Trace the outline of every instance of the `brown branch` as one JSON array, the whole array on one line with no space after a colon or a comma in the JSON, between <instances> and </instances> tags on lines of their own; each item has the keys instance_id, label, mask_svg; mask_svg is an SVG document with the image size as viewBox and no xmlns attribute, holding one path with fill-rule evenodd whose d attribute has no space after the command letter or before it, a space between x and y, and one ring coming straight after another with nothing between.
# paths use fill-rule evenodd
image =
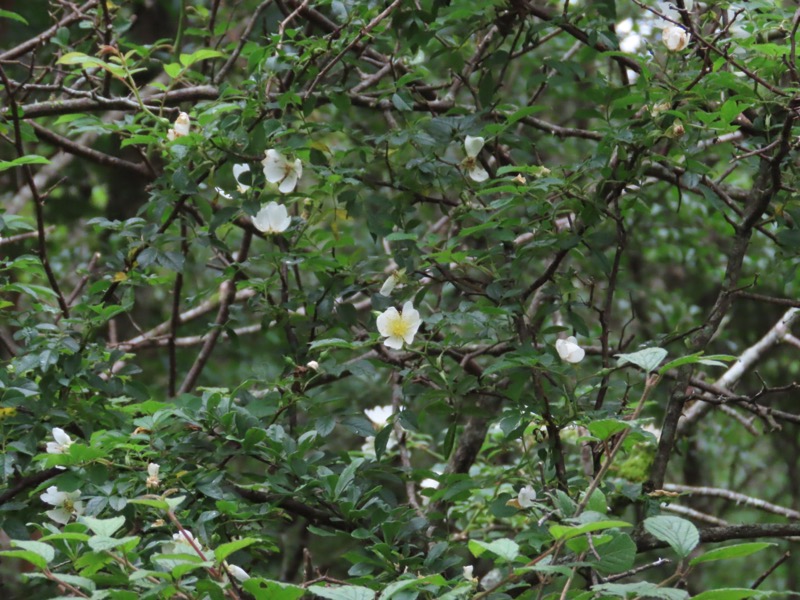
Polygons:
<instances>
[{"instance_id":1,"label":"brown branch","mask_svg":"<svg viewBox=\"0 0 800 600\"><path fill-rule=\"evenodd\" d=\"M38 251L40 260L51 288L55 294L63 316L69 318L69 307L61 291L48 259L46 243L46 234L44 220L44 198L40 195L29 164L23 164L21 167L34 202L38 235ZM0 77L4 84L11 114L14 131L14 143L18 158L25 157L20 123L19 110L15 97L16 91L12 91L10 82L6 75L5 71L0 65Z\"/></svg>"},{"instance_id":2,"label":"brown branch","mask_svg":"<svg viewBox=\"0 0 800 600\"><path fill-rule=\"evenodd\" d=\"M198 379L209 359L219 337L222 332L223 325L227 322L231 305L236 297L236 283L241 277L241 271L237 268L234 276L223 284L224 290L214 327L209 334L194 363L187 374L178 392L181 394L190 392L194 387ZM246 261L252 239L252 234L245 230L237 257L237 261L241 264Z\"/></svg>"},{"instance_id":3,"label":"brown branch","mask_svg":"<svg viewBox=\"0 0 800 600\"><path fill-rule=\"evenodd\" d=\"M149 181L155 179L156 175L146 163L135 163L110 155L100 152L94 149L80 144L49 130L32 120L30 123L39 138L70 153L87 159L99 165L122 169L138 174Z\"/></svg>"},{"instance_id":4,"label":"brown branch","mask_svg":"<svg viewBox=\"0 0 800 600\"><path fill-rule=\"evenodd\" d=\"M94 8L97 4L97 0L90 0L62 19L57 23L36 36L27 40L19 45L0 54L0 62L13 60L33 50L44 42L55 36L59 29L84 19L92 20L92 17L84 14L88 9Z\"/></svg>"},{"instance_id":5,"label":"brown branch","mask_svg":"<svg viewBox=\"0 0 800 600\"><path fill-rule=\"evenodd\" d=\"M18 479L13 485L0 495L0 506L12 499L19 494L30 488L31 489L65 471L56 467L52 468L23 477Z\"/></svg>"}]
</instances>

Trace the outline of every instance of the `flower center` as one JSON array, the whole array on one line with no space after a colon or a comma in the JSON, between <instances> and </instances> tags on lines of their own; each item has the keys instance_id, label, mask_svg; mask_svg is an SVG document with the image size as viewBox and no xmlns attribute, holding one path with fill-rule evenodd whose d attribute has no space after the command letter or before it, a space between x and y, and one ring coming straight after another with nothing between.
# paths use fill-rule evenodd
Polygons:
<instances>
[{"instance_id":1,"label":"flower center","mask_svg":"<svg viewBox=\"0 0 800 600\"><path fill-rule=\"evenodd\" d=\"M389 329L392 336L404 338L409 328L404 318L401 315L399 318L391 322Z\"/></svg>"}]
</instances>

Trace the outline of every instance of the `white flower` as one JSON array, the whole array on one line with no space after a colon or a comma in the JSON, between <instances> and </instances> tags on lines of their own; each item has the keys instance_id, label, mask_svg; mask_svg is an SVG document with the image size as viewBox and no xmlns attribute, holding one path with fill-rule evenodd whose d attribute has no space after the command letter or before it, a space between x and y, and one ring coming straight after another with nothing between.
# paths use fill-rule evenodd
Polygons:
<instances>
[{"instance_id":1,"label":"white flower","mask_svg":"<svg viewBox=\"0 0 800 600\"><path fill-rule=\"evenodd\" d=\"M270 149L265 152L265 158L262 162L264 175L270 183L280 183L278 190L283 193L288 193L294 190L297 184L298 180L302 175L303 170L301 160L297 159L293 162L288 161L281 153L273 149Z\"/></svg>"},{"instance_id":2,"label":"white flower","mask_svg":"<svg viewBox=\"0 0 800 600\"><path fill-rule=\"evenodd\" d=\"M306 367L315 371L319 371L320 366L318 362L314 360L310 360L306 365Z\"/></svg>"},{"instance_id":3,"label":"white flower","mask_svg":"<svg viewBox=\"0 0 800 600\"><path fill-rule=\"evenodd\" d=\"M556 341L555 347L561 359L570 363L577 363L584 359L585 351L577 344L577 340L573 335L565 339L560 339Z\"/></svg>"},{"instance_id":4,"label":"white flower","mask_svg":"<svg viewBox=\"0 0 800 600\"><path fill-rule=\"evenodd\" d=\"M392 273L385 281L378 293L386 297L390 296L392 292L398 284L399 279L396 273Z\"/></svg>"},{"instance_id":5,"label":"white flower","mask_svg":"<svg viewBox=\"0 0 800 600\"><path fill-rule=\"evenodd\" d=\"M160 484L159 473L160 465L156 463L149 463L147 468L148 476L146 482L146 487L151 488L157 488Z\"/></svg>"},{"instance_id":6,"label":"white flower","mask_svg":"<svg viewBox=\"0 0 800 600\"><path fill-rule=\"evenodd\" d=\"M373 408L363 410L366 416L373 424L378 429L382 429L387 423L393 412L393 407L389 404L384 406L377 406Z\"/></svg>"},{"instance_id":7,"label":"white flower","mask_svg":"<svg viewBox=\"0 0 800 600\"><path fill-rule=\"evenodd\" d=\"M375 436L367 436L361 447L361 452L366 456L373 459L377 457L375 446ZM394 431L391 431L388 438L384 451L388 453L397 446L397 442Z\"/></svg>"},{"instance_id":8,"label":"white flower","mask_svg":"<svg viewBox=\"0 0 800 600\"><path fill-rule=\"evenodd\" d=\"M173 128L169 129L167 136L170 141L172 141L180 137L188 135L190 131L191 122L188 114L184 112L181 112L176 119L174 123Z\"/></svg>"},{"instance_id":9,"label":"white flower","mask_svg":"<svg viewBox=\"0 0 800 600\"><path fill-rule=\"evenodd\" d=\"M667 25L662 31L662 40L664 44L670 52L678 52L684 49L688 45L689 39L689 35L683 28L673 25Z\"/></svg>"},{"instance_id":10,"label":"white flower","mask_svg":"<svg viewBox=\"0 0 800 600\"><path fill-rule=\"evenodd\" d=\"M519 491L518 495L517 500L519 504L522 508L529 508L533 506L537 495L536 492L531 485L526 485Z\"/></svg>"},{"instance_id":11,"label":"white flower","mask_svg":"<svg viewBox=\"0 0 800 600\"><path fill-rule=\"evenodd\" d=\"M46 452L50 454L62 454L66 452L69 447L73 442L68 434L62 429L57 427L52 429L52 435L55 441L53 442L47 442L46 447Z\"/></svg>"},{"instance_id":12,"label":"white flower","mask_svg":"<svg viewBox=\"0 0 800 600\"><path fill-rule=\"evenodd\" d=\"M413 308L413 302L409 301L404 304L401 315L393 306L389 308L377 317L377 327L380 334L388 339L383 342L387 347L395 349L401 349L404 343L409 344L413 343L414 337L422 321L417 310Z\"/></svg>"},{"instance_id":13,"label":"white flower","mask_svg":"<svg viewBox=\"0 0 800 600\"><path fill-rule=\"evenodd\" d=\"M82 493L78 490L71 492L62 492L58 490L56 486L50 486L40 497L42 501L55 507L54 509L46 511L47 516L56 522L64 525L68 523L73 515L77 516L83 513L83 504L79 499Z\"/></svg>"},{"instance_id":14,"label":"white flower","mask_svg":"<svg viewBox=\"0 0 800 600\"><path fill-rule=\"evenodd\" d=\"M221 188L219 187L215 187L215 190L219 195L228 200L232 200L233 198L231 195Z\"/></svg>"},{"instance_id":15,"label":"white flower","mask_svg":"<svg viewBox=\"0 0 800 600\"><path fill-rule=\"evenodd\" d=\"M275 233L281 233L287 229L291 223L286 207L275 202L271 201L260 209L253 220L254 226L261 232L270 234Z\"/></svg>"},{"instance_id":16,"label":"white flower","mask_svg":"<svg viewBox=\"0 0 800 600\"><path fill-rule=\"evenodd\" d=\"M473 565L468 565L463 567L463 576L466 580L471 581L473 580L473 569L474 569Z\"/></svg>"},{"instance_id":17,"label":"white flower","mask_svg":"<svg viewBox=\"0 0 800 600\"><path fill-rule=\"evenodd\" d=\"M236 565L230 564L226 564L226 566L228 573L240 582L244 582L250 578L249 574L243 569Z\"/></svg>"},{"instance_id":18,"label":"white flower","mask_svg":"<svg viewBox=\"0 0 800 600\"><path fill-rule=\"evenodd\" d=\"M240 182L239 177L244 173L249 173L251 170L249 165L245 164L234 164L232 168L233 174L235 179L237 183L237 188L240 193L244 193L251 187Z\"/></svg>"},{"instance_id":19,"label":"white flower","mask_svg":"<svg viewBox=\"0 0 800 600\"><path fill-rule=\"evenodd\" d=\"M681 17L680 13L674 1L675 0L658 0L657 5L658 10L665 16L675 21L680 21ZM693 0L685 0L684 5L687 11L691 13L693 6Z\"/></svg>"},{"instance_id":20,"label":"white flower","mask_svg":"<svg viewBox=\"0 0 800 600\"><path fill-rule=\"evenodd\" d=\"M485 169L478 163L477 157L486 142L483 137L474 137L467 135L464 144L467 157L462 163L463 168L467 171L468 175L473 181L480 182L487 180L490 176Z\"/></svg>"},{"instance_id":21,"label":"white flower","mask_svg":"<svg viewBox=\"0 0 800 600\"><path fill-rule=\"evenodd\" d=\"M440 485L438 481L434 479L430 478L425 478L420 483L420 487L430 489L437 489Z\"/></svg>"}]
</instances>

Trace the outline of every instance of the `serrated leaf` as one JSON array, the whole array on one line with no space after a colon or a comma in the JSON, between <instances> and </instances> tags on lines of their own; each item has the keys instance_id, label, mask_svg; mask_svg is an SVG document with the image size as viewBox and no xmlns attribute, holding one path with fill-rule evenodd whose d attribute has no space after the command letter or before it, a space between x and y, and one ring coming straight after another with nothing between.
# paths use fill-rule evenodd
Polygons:
<instances>
[{"instance_id":1,"label":"serrated leaf","mask_svg":"<svg viewBox=\"0 0 800 600\"><path fill-rule=\"evenodd\" d=\"M98 519L90 517L80 517L79 521L84 524L97 536L111 536L124 525L126 517L120 516L108 519Z\"/></svg>"},{"instance_id":2,"label":"serrated leaf","mask_svg":"<svg viewBox=\"0 0 800 600\"><path fill-rule=\"evenodd\" d=\"M667 351L661 348L647 348L634 353L622 354L615 355L618 359L618 365L622 366L629 363L636 365L648 373L658 368L663 359L668 355Z\"/></svg>"},{"instance_id":3,"label":"serrated leaf","mask_svg":"<svg viewBox=\"0 0 800 600\"><path fill-rule=\"evenodd\" d=\"M447 582L441 575L435 574L430 576L398 581L390 584L384 588L380 595L378 600L389 600L399 591L413 587L431 584L443 585Z\"/></svg>"},{"instance_id":4,"label":"serrated leaf","mask_svg":"<svg viewBox=\"0 0 800 600\"><path fill-rule=\"evenodd\" d=\"M694 558L689 562L690 566L694 566L702 563L742 557L750 555L760 551L768 547L774 546L775 544L764 542L755 542L753 543L743 543L714 549Z\"/></svg>"},{"instance_id":5,"label":"serrated leaf","mask_svg":"<svg viewBox=\"0 0 800 600\"><path fill-rule=\"evenodd\" d=\"M692 600L741 600L748 599L757 600L774 596L786 596L786 591L781 592L773 590L755 590L747 588L725 588L723 589L711 590L703 592L694 596Z\"/></svg>"},{"instance_id":6,"label":"serrated leaf","mask_svg":"<svg viewBox=\"0 0 800 600\"><path fill-rule=\"evenodd\" d=\"M626 598L630 595L635 595L636 597L655 598L662 600L684 600L690 597L687 591L671 588L663 588L653 583L645 582L621 584L617 583L608 583L596 585L592 587L592 591L597 592L601 592L615 597Z\"/></svg>"},{"instance_id":7,"label":"serrated leaf","mask_svg":"<svg viewBox=\"0 0 800 600\"><path fill-rule=\"evenodd\" d=\"M307 590L314 594L330 600L374 600L375 596L375 592L367 588L359 586L344 586L334 587L312 586Z\"/></svg>"},{"instance_id":8,"label":"serrated leaf","mask_svg":"<svg viewBox=\"0 0 800 600\"><path fill-rule=\"evenodd\" d=\"M253 595L256 600L296 600L302 597L306 592L303 588L290 584L258 578L251 578L242 583L243 589Z\"/></svg>"},{"instance_id":9,"label":"serrated leaf","mask_svg":"<svg viewBox=\"0 0 800 600\"><path fill-rule=\"evenodd\" d=\"M519 545L512 540L504 538L489 542L485 542L478 540L470 540L468 546L470 551L476 558L481 556L486 550L510 562L516 559L519 555Z\"/></svg>"},{"instance_id":10,"label":"serrated leaf","mask_svg":"<svg viewBox=\"0 0 800 600\"><path fill-rule=\"evenodd\" d=\"M577 536L592 532L611 528L632 527L630 523L617 520L604 520L587 523L579 526L552 525L549 529L552 536L557 540L567 540Z\"/></svg>"},{"instance_id":11,"label":"serrated leaf","mask_svg":"<svg viewBox=\"0 0 800 600\"><path fill-rule=\"evenodd\" d=\"M134 536L121 538L117 538L106 536L93 536L88 543L89 547L96 552L100 552L123 546L131 542L135 542L133 545L135 546L141 538Z\"/></svg>"},{"instance_id":12,"label":"serrated leaf","mask_svg":"<svg viewBox=\"0 0 800 600\"><path fill-rule=\"evenodd\" d=\"M684 558L688 556L691 552L699 543L699 533L696 527L689 521L680 517L672 516L657 516L645 519L643 523L645 530L659 540L667 543L680 557Z\"/></svg>"},{"instance_id":13,"label":"serrated leaf","mask_svg":"<svg viewBox=\"0 0 800 600\"><path fill-rule=\"evenodd\" d=\"M23 559L29 562L38 568L42 570L46 569L47 565L47 561L42 557L36 553L28 550L7 550L5 551L0 551L0 556Z\"/></svg>"},{"instance_id":14,"label":"serrated leaf","mask_svg":"<svg viewBox=\"0 0 800 600\"><path fill-rule=\"evenodd\" d=\"M615 419L603 419L594 421L587 426L590 433L595 437L603 441L631 426L629 422L620 421Z\"/></svg>"},{"instance_id":15,"label":"serrated leaf","mask_svg":"<svg viewBox=\"0 0 800 600\"><path fill-rule=\"evenodd\" d=\"M132 504L136 504L148 506L159 509L164 510L169 510L169 505L166 501L162 500L148 499L132 499L127 502Z\"/></svg>"},{"instance_id":16,"label":"serrated leaf","mask_svg":"<svg viewBox=\"0 0 800 600\"><path fill-rule=\"evenodd\" d=\"M603 575L607 575L626 571L633 567L635 561L637 549L634 541L626 534L615 536L611 541L595 548L600 557L599 561L592 567Z\"/></svg>"},{"instance_id":17,"label":"serrated leaf","mask_svg":"<svg viewBox=\"0 0 800 600\"><path fill-rule=\"evenodd\" d=\"M231 554L241 549L256 543L259 540L252 538L246 538L237 540L219 545L214 551L215 557L218 562L222 562Z\"/></svg>"},{"instance_id":18,"label":"serrated leaf","mask_svg":"<svg viewBox=\"0 0 800 600\"><path fill-rule=\"evenodd\" d=\"M353 479L356 471L360 465L365 461L361 458L356 458L344 469L338 480L335 488L334 499L338 499L348 485L349 486Z\"/></svg>"}]
</instances>

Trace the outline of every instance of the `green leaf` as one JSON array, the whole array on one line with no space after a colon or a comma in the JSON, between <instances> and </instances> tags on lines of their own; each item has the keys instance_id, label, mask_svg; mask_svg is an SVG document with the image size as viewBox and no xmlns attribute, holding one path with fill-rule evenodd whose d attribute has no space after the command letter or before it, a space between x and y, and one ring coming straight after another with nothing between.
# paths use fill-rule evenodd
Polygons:
<instances>
[{"instance_id":1,"label":"green leaf","mask_svg":"<svg viewBox=\"0 0 800 600\"><path fill-rule=\"evenodd\" d=\"M20 15L14 12L9 11L0 9L0 18L6 18L20 22L24 24L24 25L28 25L28 21Z\"/></svg>"},{"instance_id":2,"label":"green leaf","mask_svg":"<svg viewBox=\"0 0 800 600\"><path fill-rule=\"evenodd\" d=\"M231 554L241 549L256 543L259 540L252 538L242 538L244 539L237 540L219 545L214 551L215 557L218 562L222 562Z\"/></svg>"},{"instance_id":3,"label":"green leaf","mask_svg":"<svg viewBox=\"0 0 800 600\"><path fill-rule=\"evenodd\" d=\"M22 550L12 550L0 552L0 555L21 558L27 560L39 568L44 569L55 557L55 549L48 544L39 541L11 540L11 542L15 548L19 548Z\"/></svg>"},{"instance_id":4,"label":"green leaf","mask_svg":"<svg viewBox=\"0 0 800 600\"><path fill-rule=\"evenodd\" d=\"M28 155L9 161L0 161L0 172L19 166L29 164L49 164L50 162L47 158L37 155Z\"/></svg>"},{"instance_id":5,"label":"green leaf","mask_svg":"<svg viewBox=\"0 0 800 600\"><path fill-rule=\"evenodd\" d=\"M378 600L389 600L398 592L405 589L427 585L432 583L438 585L443 585L447 582L440 574L435 574L424 577L403 580L392 583L385 587L381 593Z\"/></svg>"},{"instance_id":6,"label":"green leaf","mask_svg":"<svg viewBox=\"0 0 800 600\"><path fill-rule=\"evenodd\" d=\"M163 510L169 510L169 505L166 501L162 500L148 499L132 499L127 501L132 504L137 504L151 507L156 508Z\"/></svg>"},{"instance_id":7,"label":"green leaf","mask_svg":"<svg viewBox=\"0 0 800 600\"><path fill-rule=\"evenodd\" d=\"M374 600L375 596L375 592L367 588L359 586L344 586L334 587L312 586L307 590L314 594L330 600Z\"/></svg>"},{"instance_id":8,"label":"green leaf","mask_svg":"<svg viewBox=\"0 0 800 600\"><path fill-rule=\"evenodd\" d=\"M140 539L138 536L134 536L121 538L117 538L101 535L91 537L88 544L91 549L97 552L105 551L125 545L133 542L132 547L135 547L138 543Z\"/></svg>"},{"instance_id":9,"label":"green leaf","mask_svg":"<svg viewBox=\"0 0 800 600\"><path fill-rule=\"evenodd\" d=\"M604 520L587 523L579 526L552 525L549 529L552 536L557 540L567 540L577 536L592 532L611 528L632 527L632 525L626 522L617 520Z\"/></svg>"},{"instance_id":10,"label":"green leaf","mask_svg":"<svg viewBox=\"0 0 800 600\"><path fill-rule=\"evenodd\" d=\"M692 600L738 600L751 599L755 600L775 596L784 596L788 593L784 591L782 592L771 590L755 590L747 588L722 588L724 589L711 590L703 592L694 596ZM790 593L797 595L796 591Z\"/></svg>"},{"instance_id":11,"label":"green leaf","mask_svg":"<svg viewBox=\"0 0 800 600\"><path fill-rule=\"evenodd\" d=\"M657 516L645 519L643 523L645 530L659 540L667 543L679 556L683 558L687 557L699 542L699 534L697 528L689 520L674 516Z\"/></svg>"},{"instance_id":12,"label":"green leaf","mask_svg":"<svg viewBox=\"0 0 800 600\"><path fill-rule=\"evenodd\" d=\"M662 360L667 356L668 352L661 348L647 348L634 353L614 355L618 358L618 365L622 366L629 363L636 365L648 373L658 368Z\"/></svg>"},{"instance_id":13,"label":"green leaf","mask_svg":"<svg viewBox=\"0 0 800 600\"><path fill-rule=\"evenodd\" d=\"M335 488L334 497L337 500L345 489L345 488L349 486L353 479L356 471L360 465L364 462L364 458L355 458L343 471L338 480Z\"/></svg>"},{"instance_id":14,"label":"green leaf","mask_svg":"<svg viewBox=\"0 0 800 600\"><path fill-rule=\"evenodd\" d=\"M742 557L751 555L775 544L763 542L756 542L752 543L743 543L714 549L694 558L689 562L690 566L694 566L702 563Z\"/></svg>"},{"instance_id":15,"label":"green leaf","mask_svg":"<svg viewBox=\"0 0 800 600\"><path fill-rule=\"evenodd\" d=\"M5 551L0 551L0 556L4 556L12 558L17 558L25 560L42 570L46 569L47 565L47 561L41 556L34 552L26 550L9 550Z\"/></svg>"},{"instance_id":16,"label":"green leaf","mask_svg":"<svg viewBox=\"0 0 800 600\"><path fill-rule=\"evenodd\" d=\"M468 546L470 551L476 558L481 556L486 550L510 562L516 559L519 555L519 545L511 539L504 538L489 542L485 542L478 540L470 540Z\"/></svg>"},{"instance_id":17,"label":"green leaf","mask_svg":"<svg viewBox=\"0 0 800 600\"><path fill-rule=\"evenodd\" d=\"M635 542L626 533L615 537L611 541L595 548L601 559L594 565L594 569L604 575L623 572L633 567L635 560L637 550Z\"/></svg>"},{"instance_id":18,"label":"green leaf","mask_svg":"<svg viewBox=\"0 0 800 600\"><path fill-rule=\"evenodd\" d=\"M639 583L629 583L625 584L611 583L600 584L592 587L593 592L601 592L615 597L626 598L630 595L635 595L636 597L655 598L662 600L684 600L690 597L687 591L671 588L662 588L653 583L645 582Z\"/></svg>"},{"instance_id":19,"label":"green leaf","mask_svg":"<svg viewBox=\"0 0 800 600\"><path fill-rule=\"evenodd\" d=\"M165 64L164 67L165 72L173 79L177 78L182 73L183 69L181 65L177 63L172 63L168 64Z\"/></svg>"},{"instance_id":20,"label":"green leaf","mask_svg":"<svg viewBox=\"0 0 800 600\"><path fill-rule=\"evenodd\" d=\"M251 594L258 600L296 600L302 597L305 593L304 589L294 585L275 581L258 578L251 578L241 584L243 589Z\"/></svg>"},{"instance_id":21,"label":"green leaf","mask_svg":"<svg viewBox=\"0 0 800 600\"><path fill-rule=\"evenodd\" d=\"M629 422L620 421L615 419L603 419L594 421L587 426L590 433L595 437L603 441L631 426Z\"/></svg>"},{"instance_id":22,"label":"green leaf","mask_svg":"<svg viewBox=\"0 0 800 600\"><path fill-rule=\"evenodd\" d=\"M79 521L87 526L96 536L112 536L120 528L125 524L125 517L120 516L109 519L98 519L90 517L80 517Z\"/></svg>"},{"instance_id":23,"label":"green leaf","mask_svg":"<svg viewBox=\"0 0 800 600\"><path fill-rule=\"evenodd\" d=\"M213 58L223 57L225 55L217 50L201 49L189 54L181 54L179 58L180 62L184 67L188 67L197 62Z\"/></svg>"}]
</instances>

